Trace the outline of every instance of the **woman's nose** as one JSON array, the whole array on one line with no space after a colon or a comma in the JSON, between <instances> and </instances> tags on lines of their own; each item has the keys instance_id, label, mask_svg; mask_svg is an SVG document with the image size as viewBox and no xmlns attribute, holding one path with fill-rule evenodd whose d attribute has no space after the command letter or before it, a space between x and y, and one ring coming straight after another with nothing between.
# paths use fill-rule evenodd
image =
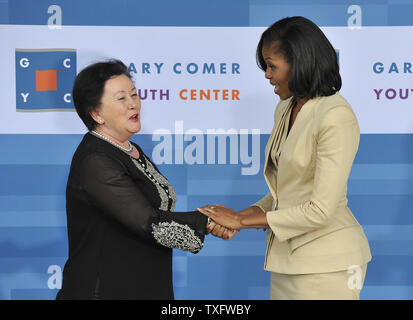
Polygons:
<instances>
[{"instance_id":1,"label":"woman's nose","mask_svg":"<svg viewBox=\"0 0 413 320\"><path fill-rule=\"evenodd\" d=\"M133 98L135 97L130 97L129 100L129 108L132 109L137 109L139 105L139 97Z\"/></svg>"}]
</instances>

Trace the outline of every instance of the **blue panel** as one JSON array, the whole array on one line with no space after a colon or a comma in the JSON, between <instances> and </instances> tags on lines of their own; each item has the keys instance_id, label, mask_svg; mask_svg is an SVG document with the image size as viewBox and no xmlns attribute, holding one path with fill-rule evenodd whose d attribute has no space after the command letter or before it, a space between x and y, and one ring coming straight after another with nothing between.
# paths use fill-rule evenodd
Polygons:
<instances>
[{"instance_id":1,"label":"blue panel","mask_svg":"<svg viewBox=\"0 0 413 320\"><path fill-rule=\"evenodd\" d=\"M413 134L362 134L360 138L360 143L358 152L355 159L355 163L365 163L369 164L374 163L413 163L413 140Z\"/></svg>"},{"instance_id":2,"label":"blue panel","mask_svg":"<svg viewBox=\"0 0 413 320\"><path fill-rule=\"evenodd\" d=\"M249 0L250 4L260 5L265 4L288 5L292 4L297 5L307 5L310 3L317 5L342 5L349 4L349 0ZM372 4L386 4L390 1L400 1L398 0L357 0L357 4L361 5ZM409 0L399 0L402 1L411 1Z\"/></svg>"},{"instance_id":3,"label":"blue panel","mask_svg":"<svg viewBox=\"0 0 413 320\"><path fill-rule=\"evenodd\" d=\"M84 135L0 135L0 144L11 151L0 153L0 164L33 163L57 163L61 164L65 163L69 164L76 148L83 136ZM356 156L355 163L365 163L369 164L378 163L387 164L413 163L413 148L409 148L413 143L413 134L362 134L360 140L360 144L358 152ZM131 140L139 144L147 155L151 156L152 147L159 142L152 140L152 136L147 134L137 134ZM228 168L219 166L213 166L213 170L220 174L231 175L231 173L239 173L238 169L235 165ZM269 134L264 134L260 136L261 155L263 154ZM204 176L202 171L189 169L192 175L197 178ZM262 165L265 159L263 155L260 159ZM54 152L58 146L61 152ZM206 170L208 166L204 165L202 170ZM31 156L27 158L27 151Z\"/></svg>"},{"instance_id":4,"label":"blue panel","mask_svg":"<svg viewBox=\"0 0 413 320\"><path fill-rule=\"evenodd\" d=\"M23 257L19 257L17 258L0 258L0 274L14 273L18 272L25 273L47 273L49 266L54 265L58 265L63 266L66 261L66 257L63 258L55 257L38 258L38 257L31 258Z\"/></svg>"},{"instance_id":5,"label":"blue panel","mask_svg":"<svg viewBox=\"0 0 413 320\"><path fill-rule=\"evenodd\" d=\"M411 271L411 267L413 264L413 256L374 256L372 261L368 265L365 282L366 285L390 285L394 286L405 285L413 285L413 274Z\"/></svg>"},{"instance_id":6,"label":"blue panel","mask_svg":"<svg viewBox=\"0 0 413 320\"><path fill-rule=\"evenodd\" d=\"M413 179L413 164L355 164L352 168L350 176L350 180L361 179L373 179L371 180L380 179L390 179L388 180L397 179Z\"/></svg>"},{"instance_id":7,"label":"blue panel","mask_svg":"<svg viewBox=\"0 0 413 320\"><path fill-rule=\"evenodd\" d=\"M2 182L0 185L0 195L61 195L65 194L67 179L70 167L67 165L0 165L0 170L2 178Z\"/></svg>"},{"instance_id":8,"label":"blue panel","mask_svg":"<svg viewBox=\"0 0 413 320\"><path fill-rule=\"evenodd\" d=\"M412 209L413 197L412 195L370 195L365 194L361 195L351 195L348 197L349 201L349 206L359 222L363 225L367 224L382 225L413 225L413 216L411 213Z\"/></svg>"},{"instance_id":9,"label":"blue panel","mask_svg":"<svg viewBox=\"0 0 413 320\"><path fill-rule=\"evenodd\" d=\"M84 135L80 134L54 135L56 134L35 134L31 135L27 134L0 134L0 144L4 149L10 151L0 153L0 164L70 164L74 153L77 147L81 141ZM156 142L152 142L152 135L140 134L134 136L131 140L140 145L144 152L151 156L151 151ZM27 156L29 153L30 157Z\"/></svg>"},{"instance_id":10,"label":"blue panel","mask_svg":"<svg viewBox=\"0 0 413 320\"><path fill-rule=\"evenodd\" d=\"M292 2L289 4L274 4L252 5L250 8L250 26L268 26L272 24L276 21L286 17L297 16L303 16L311 20L319 26L346 26L348 16L347 11L347 7L343 5L330 5L322 4L318 5L307 1L306 4L295 4Z\"/></svg>"},{"instance_id":11,"label":"blue panel","mask_svg":"<svg viewBox=\"0 0 413 320\"><path fill-rule=\"evenodd\" d=\"M0 134L0 143L6 150L10 150L10 152L4 152L0 153L0 165L3 164L69 164L78 145L83 137L83 135L53 135L33 134L35 135L23 134L8 135ZM55 151L59 149L59 153ZM27 156L29 153L30 157Z\"/></svg>"},{"instance_id":12,"label":"blue panel","mask_svg":"<svg viewBox=\"0 0 413 320\"><path fill-rule=\"evenodd\" d=\"M41 226L54 227L62 227L66 226L67 222L66 215L66 211L38 211L36 212L31 210L27 211L17 211L0 211L0 227L23 227L28 226L37 227Z\"/></svg>"},{"instance_id":13,"label":"blue panel","mask_svg":"<svg viewBox=\"0 0 413 320\"><path fill-rule=\"evenodd\" d=\"M188 282L189 286L185 290L181 287L176 298L179 299L248 299L248 287L265 286L269 284L269 273L263 270L263 257L248 257L248 261L243 257L231 257L226 259L222 257L195 257L188 261ZM199 270L202 270L202 276L200 276ZM228 275L232 276L229 282Z\"/></svg>"},{"instance_id":14,"label":"blue panel","mask_svg":"<svg viewBox=\"0 0 413 320\"><path fill-rule=\"evenodd\" d=\"M413 241L399 240L401 241L369 241L372 249L371 251L373 257L380 256L413 256Z\"/></svg>"},{"instance_id":15,"label":"blue panel","mask_svg":"<svg viewBox=\"0 0 413 320\"><path fill-rule=\"evenodd\" d=\"M188 196L188 208L197 208L209 204L221 204L232 207L235 210L241 210L247 207L261 199L265 194L259 195L244 195L240 196L227 194L229 195L225 195L201 196L203 195L195 196Z\"/></svg>"},{"instance_id":16,"label":"blue panel","mask_svg":"<svg viewBox=\"0 0 413 320\"><path fill-rule=\"evenodd\" d=\"M348 11L350 6L354 4L359 6L361 10L361 26L387 26L400 25L409 26L413 24L412 18L413 10L411 1L406 1L402 4L390 4L399 1L381 0L366 0L353 3L344 0L330 1L326 1L316 0L312 1L294 0L290 1L282 0L264 1L266 0L250 0L250 25L257 26L267 26L284 17L300 15L310 19L320 26L348 26L348 21L354 14L353 10Z\"/></svg>"},{"instance_id":17,"label":"blue panel","mask_svg":"<svg viewBox=\"0 0 413 320\"><path fill-rule=\"evenodd\" d=\"M9 196L0 196L0 210L3 211L13 212L14 211L30 211L34 212L39 211L62 211L66 209L65 204L65 195L51 196Z\"/></svg>"},{"instance_id":18,"label":"blue panel","mask_svg":"<svg viewBox=\"0 0 413 320\"><path fill-rule=\"evenodd\" d=\"M11 292L11 299L14 300L54 300L57 294L58 290L42 289L12 289Z\"/></svg>"},{"instance_id":19,"label":"blue panel","mask_svg":"<svg viewBox=\"0 0 413 320\"><path fill-rule=\"evenodd\" d=\"M412 25L413 23L413 4L410 0L410 3L389 5L388 12L388 17L389 25L395 26L399 26Z\"/></svg>"},{"instance_id":20,"label":"blue panel","mask_svg":"<svg viewBox=\"0 0 413 320\"><path fill-rule=\"evenodd\" d=\"M193 180L200 180L198 181L206 180L210 180L214 178L219 179L231 179L235 177L240 180L247 181L251 179L251 176L240 176L240 165L228 165L193 165L188 167L188 179ZM264 158L266 157L260 156L260 173L255 176L262 178L262 169L264 165ZM261 149L261 153L263 153L267 141L260 143Z\"/></svg>"},{"instance_id":21,"label":"blue panel","mask_svg":"<svg viewBox=\"0 0 413 320\"><path fill-rule=\"evenodd\" d=\"M266 247L265 240L265 234L261 233L261 239L253 241L250 240L246 241L240 241L238 237L236 240L230 241L223 241L221 238L220 241L207 241L202 251L197 256L213 256L230 257L234 256L243 257L249 257L256 256L263 258L264 260Z\"/></svg>"},{"instance_id":22,"label":"blue panel","mask_svg":"<svg viewBox=\"0 0 413 320\"><path fill-rule=\"evenodd\" d=\"M404 285L402 286L394 286L388 285L390 286L365 286L362 291L360 295L360 300L413 300L413 287Z\"/></svg>"},{"instance_id":23,"label":"blue panel","mask_svg":"<svg viewBox=\"0 0 413 320\"><path fill-rule=\"evenodd\" d=\"M9 23L8 14L8 0L0 0L0 24L7 24Z\"/></svg>"},{"instance_id":24,"label":"blue panel","mask_svg":"<svg viewBox=\"0 0 413 320\"><path fill-rule=\"evenodd\" d=\"M403 179L405 180L397 179L390 180L376 179L372 180L362 179L357 179L355 180L349 180L348 185L348 194L351 195L357 194L378 195L413 195L413 180Z\"/></svg>"},{"instance_id":25,"label":"blue panel","mask_svg":"<svg viewBox=\"0 0 413 320\"><path fill-rule=\"evenodd\" d=\"M319 0L308 1L304 0L212 0L208 1L198 0L177 0L173 1L165 0L141 1L128 0L108 1L90 0L86 2L81 0L64 1L60 0L20 0L6 1L2 0L0 4L0 23L35 25L47 25L50 18L55 22L56 11L52 10L48 14L48 8L52 5L58 5L62 12L62 25L84 25L137 26L268 26L277 20L286 16L302 15L311 19L320 26L346 26L348 19L352 16L352 12L348 13L348 8L354 4L344 0L327 1ZM363 0L356 3L362 9L362 26L412 25L413 3L409 0Z\"/></svg>"},{"instance_id":26,"label":"blue panel","mask_svg":"<svg viewBox=\"0 0 413 320\"><path fill-rule=\"evenodd\" d=\"M55 264L63 267L67 254L67 231L65 227L65 198L64 193L71 157L83 135L0 135L0 142L9 152L0 154L0 235L0 274L10 290L8 295L1 298L54 298L55 291L45 288L48 276L47 267ZM400 135L362 135L358 154L349 180L349 206L363 226L371 246L373 260L369 265L366 282L367 289L362 297L375 298L391 298L393 294L399 297L413 298L405 289L413 280L408 274L413 264L411 249L413 217L410 213L413 200L412 170L413 154L409 146L413 144L413 134ZM269 274L263 270L266 233L261 230L241 231L230 243L214 237L207 237L204 249L197 255L174 250L174 281L177 299L250 299L268 296ZM262 157L259 175L243 177L240 173L241 164L209 165L159 165L160 169L174 185L178 192L178 210L191 210L206 204L221 203L238 210L248 207L268 192L262 173L264 157ZM133 138L150 157L154 144L151 135L137 135ZM262 155L269 135L261 135L260 139ZM389 288L389 290L379 289L375 295L374 288ZM33 287L25 287L27 280Z\"/></svg>"},{"instance_id":27,"label":"blue panel","mask_svg":"<svg viewBox=\"0 0 413 320\"><path fill-rule=\"evenodd\" d=\"M62 12L62 25L71 25L150 26L248 26L248 0L211 0L207 1L201 0L159 0L143 1L127 0L109 1L91 0L87 1L79 0L64 1L60 0L13 0L10 4L9 24L25 24L46 25L49 18L52 14L47 14L48 6L53 5L60 5Z\"/></svg>"},{"instance_id":28,"label":"blue panel","mask_svg":"<svg viewBox=\"0 0 413 320\"><path fill-rule=\"evenodd\" d=\"M157 165L158 168L162 173L170 182L171 183L178 194L187 194L187 173L188 167L185 165L173 165L175 166L168 165L162 164L164 165ZM148 156L150 157L150 153Z\"/></svg>"},{"instance_id":29,"label":"blue panel","mask_svg":"<svg viewBox=\"0 0 413 320\"><path fill-rule=\"evenodd\" d=\"M399 245L401 243L396 241L405 241L407 247L410 244L409 241L413 241L413 225L405 225L401 226L393 225L365 225L364 228L365 233L369 240L370 241L376 241L378 246L383 245L384 247L389 243L394 242L394 246ZM413 249L413 245L411 248L407 248L403 251L398 255L405 255L403 252L409 252L409 250ZM397 255L399 254L396 253L400 251L394 251L393 253L379 254L380 255Z\"/></svg>"},{"instance_id":30,"label":"blue panel","mask_svg":"<svg viewBox=\"0 0 413 320\"><path fill-rule=\"evenodd\" d=\"M251 195L255 194L259 195L267 193L268 188L264 179L236 180L236 176L231 180L226 180L222 179L218 180L188 180L188 195L219 195L223 194L244 195Z\"/></svg>"},{"instance_id":31,"label":"blue panel","mask_svg":"<svg viewBox=\"0 0 413 320\"><path fill-rule=\"evenodd\" d=\"M63 257L67 256L67 228L57 227L6 227L4 228L0 228L0 257Z\"/></svg>"},{"instance_id":32,"label":"blue panel","mask_svg":"<svg viewBox=\"0 0 413 320\"><path fill-rule=\"evenodd\" d=\"M366 4L361 6L362 12L362 26L384 26L393 25L388 18L388 4L376 4L372 3L370 4ZM405 25L412 25L410 23Z\"/></svg>"}]
</instances>

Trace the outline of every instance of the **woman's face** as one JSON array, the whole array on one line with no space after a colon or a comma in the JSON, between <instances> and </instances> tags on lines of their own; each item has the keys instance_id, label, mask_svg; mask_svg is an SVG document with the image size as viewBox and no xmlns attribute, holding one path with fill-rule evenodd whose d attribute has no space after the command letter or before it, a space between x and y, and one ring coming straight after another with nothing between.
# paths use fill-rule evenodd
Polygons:
<instances>
[{"instance_id":1,"label":"woman's face","mask_svg":"<svg viewBox=\"0 0 413 320\"><path fill-rule=\"evenodd\" d=\"M274 45L269 45L267 46L263 46L262 50L262 54L267 66L265 73L265 77L270 80L271 85L275 86L274 90L275 94L279 95L282 100L285 100L293 95L289 88L288 84L291 68L281 53L277 53L274 49Z\"/></svg>"},{"instance_id":2,"label":"woman's face","mask_svg":"<svg viewBox=\"0 0 413 320\"><path fill-rule=\"evenodd\" d=\"M120 75L111 78L105 82L104 91L101 100L101 104L97 110L92 112L92 116L97 123L98 121L98 130L105 134L120 141L127 140L134 134L141 130L140 115L141 103L135 87L131 80L125 75Z\"/></svg>"}]
</instances>

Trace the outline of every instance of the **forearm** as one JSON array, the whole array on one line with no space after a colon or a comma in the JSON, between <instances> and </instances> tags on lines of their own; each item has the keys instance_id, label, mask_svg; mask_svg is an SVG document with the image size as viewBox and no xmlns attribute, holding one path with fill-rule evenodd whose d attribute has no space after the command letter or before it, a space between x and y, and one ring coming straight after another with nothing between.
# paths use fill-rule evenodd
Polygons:
<instances>
[{"instance_id":1,"label":"forearm","mask_svg":"<svg viewBox=\"0 0 413 320\"><path fill-rule=\"evenodd\" d=\"M262 211L259 207L255 206L252 206L239 212L241 228L243 229L252 228L268 228L268 224L266 216L266 213Z\"/></svg>"},{"instance_id":2,"label":"forearm","mask_svg":"<svg viewBox=\"0 0 413 320\"><path fill-rule=\"evenodd\" d=\"M242 216L246 216L255 215L263 212L261 208L257 206L253 205L254 206L251 206L238 212L239 215Z\"/></svg>"}]
</instances>

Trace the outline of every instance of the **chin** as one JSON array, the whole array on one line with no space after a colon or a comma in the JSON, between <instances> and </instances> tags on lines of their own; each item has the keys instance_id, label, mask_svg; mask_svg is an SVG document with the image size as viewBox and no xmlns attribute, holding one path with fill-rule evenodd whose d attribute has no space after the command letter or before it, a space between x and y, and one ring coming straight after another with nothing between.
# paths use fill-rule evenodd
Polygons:
<instances>
[{"instance_id":1,"label":"chin","mask_svg":"<svg viewBox=\"0 0 413 320\"><path fill-rule=\"evenodd\" d=\"M130 132L134 133L134 134L139 132L141 130L141 126L139 123L139 125L133 128L132 127L132 131L131 129Z\"/></svg>"},{"instance_id":2,"label":"chin","mask_svg":"<svg viewBox=\"0 0 413 320\"><path fill-rule=\"evenodd\" d=\"M280 99L283 100L289 99L292 95L288 95L284 94L286 95L279 95Z\"/></svg>"}]
</instances>

